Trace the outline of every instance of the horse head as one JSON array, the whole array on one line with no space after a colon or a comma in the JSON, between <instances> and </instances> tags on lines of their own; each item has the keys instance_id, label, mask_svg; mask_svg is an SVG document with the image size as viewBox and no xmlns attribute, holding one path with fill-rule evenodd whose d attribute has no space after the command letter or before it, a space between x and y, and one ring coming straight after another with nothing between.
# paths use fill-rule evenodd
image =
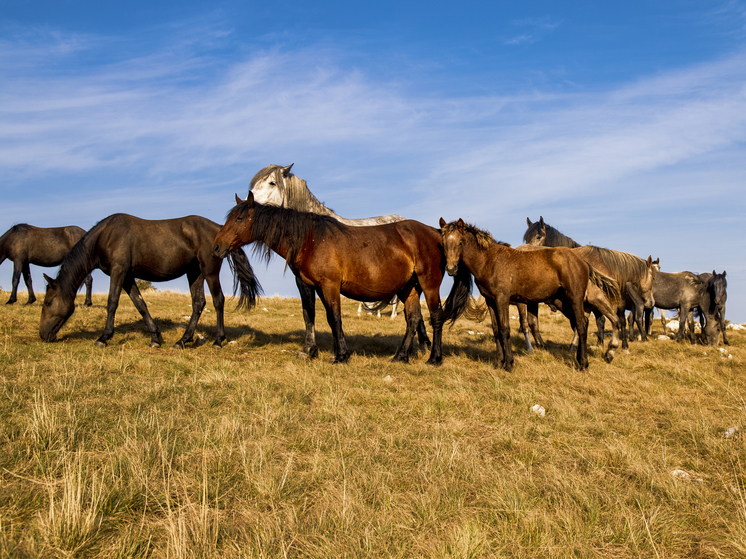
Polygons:
<instances>
[{"instance_id":1,"label":"horse head","mask_svg":"<svg viewBox=\"0 0 746 559\"><path fill-rule=\"evenodd\" d=\"M546 246L547 233L546 226L543 220L543 216L540 216L540 221L532 223L528 217L526 218L528 228L523 238L525 244L536 246Z\"/></svg>"},{"instance_id":2,"label":"horse head","mask_svg":"<svg viewBox=\"0 0 746 559\"><path fill-rule=\"evenodd\" d=\"M464 222L460 217L457 222L449 223L448 225L441 216L439 223L443 239L442 245L446 260L446 271L451 277L457 274L459 263L463 255Z\"/></svg>"},{"instance_id":3,"label":"horse head","mask_svg":"<svg viewBox=\"0 0 746 559\"><path fill-rule=\"evenodd\" d=\"M713 272L707 283L707 287L711 294L712 299L715 304L719 306L725 303L727 296L727 288L726 271L719 275L714 269Z\"/></svg>"},{"instance_id":4,"label":"horse head","mask_svg":"<svg viewBox=\"0 0 746 559\"><path fill-rule=\"evenodd\" d=\"M64 297L58 287L58 282L44 273L44 277L47 282L46 292L42 309L39 328L39 334L42 339L49 342L55 341L57 333L73 313L75 308L74 297L70 298Z\"/></svg>"},{"instance_id":5,"label":"horse head","mask_svg":"<svg viewBox=\"0 0 746 559\"><path fill-rule=\"evenodd\" d=\"M213 242L212 255L217 258L225 258L229 253L250 241L251 235L251 227L255 202L253 192L250 191L245 201L241 200L236 193L235 195L236 205L228 214L224 224L217 234Z\"/></svg>"},{"instance_id":6,"label":"horse head","mask_svg":"<svg viewBox=\"0 0 746 559\"><path fill-rule=\"evenodd\" d=\"M651 309L655 306L655 302L653 294L653 284L657 271L660 267L658 257L654 262L650 254L646 262L646 271L644 277L639 281L645 308Z\"/></svg>"},{"instance_id":7,"label":"horse head","mask_svg":"<svg viewBox=\"0 0 746 559\"><path fill-rule=\"evenodd\" d=\"M269 165L258 172L252 179L250 185L250 193L253 193L254 199L259 203L266 205L270 205L286 207L287 199L286 179L287 180L295 176L290 173L293 163L285 167L274 165Z\"/></svg>"}]
</instances>

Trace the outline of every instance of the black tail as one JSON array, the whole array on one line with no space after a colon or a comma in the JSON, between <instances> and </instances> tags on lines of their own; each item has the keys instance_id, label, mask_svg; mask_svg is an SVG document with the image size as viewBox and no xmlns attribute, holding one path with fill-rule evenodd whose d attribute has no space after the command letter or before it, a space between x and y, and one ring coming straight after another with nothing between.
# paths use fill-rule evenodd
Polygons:
<instances>
[{"instance_id":1,"label":"black tail","mask_svg":"<svg viewBox=\"0 0 746 559\"><path fill-rule=\"evenodd\" d=\"M236 308L239 310L243 308L249 310L256 305L256 300L259 295L263 294L263 290L255 276L253 270L243 249L239 248L229 253L227 259L230 267L233 273L234 277L233 295L235 296L240 287L240 297Z\"/></svg>"},{"instance_id":2,"label":"black tail","mask_svg":"<svg viewBox=\"0 0 746 559\"><path fill-rule=\"evenodd\" d=\"M454 277L454 284L444 304L443 309L444 313L442 318L444 323L450 321L452 325L464 312L467 309L472 289L473 280L472 275L464 265L460 264L458 267L457 273Z\"/></svg>"}]
</instances>

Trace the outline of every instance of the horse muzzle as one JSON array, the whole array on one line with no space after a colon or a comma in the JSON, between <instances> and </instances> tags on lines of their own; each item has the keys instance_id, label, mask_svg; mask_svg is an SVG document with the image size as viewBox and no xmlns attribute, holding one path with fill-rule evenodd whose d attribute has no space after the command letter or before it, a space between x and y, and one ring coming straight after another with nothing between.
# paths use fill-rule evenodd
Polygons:
<instances>
[{"instance_id":1,"label":"horse muzzle","mask_svg":"<svg viewBox=\"0 0 746 559\"><path fill-rule=\"evenodd\" d=\"M228 255L229 251L227 246L220 243L216 243L213 247L212 251L212 255L217 258L224 258Z\"/></svg>"},{"instance_id":2,"label":"horse muzzle","mask_svg":"<svg viewBox=\"0 0 746 559\"><path fill-rule=\"evenodd\" d=\"M453 276L457 275L458 268L458 264L451 266L446 265L446 271L448 275Z\"/></svg>"}]
</instances>

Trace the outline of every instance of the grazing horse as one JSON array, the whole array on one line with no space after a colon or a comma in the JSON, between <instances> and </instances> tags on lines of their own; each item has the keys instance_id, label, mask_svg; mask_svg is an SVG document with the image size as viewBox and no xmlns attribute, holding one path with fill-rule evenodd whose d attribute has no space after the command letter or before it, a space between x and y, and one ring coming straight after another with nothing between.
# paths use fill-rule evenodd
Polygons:
<instances>
[{"instance_id":1,"label":"grazing horse","mask_svg":"<svg viewBox=\"0 0 746 559\"><path fill-rule=\"evenodd\" d=\"M286 166L270 165L260 170L251 180L249 190L253 194L255 203L282 207L331 217L350 227L378 225L400 221L406 218L394 214L356 219L349 219L339 216L322 202L308 189L306 181L291 172L293 164ZM358 316L365 309L368 313L379 312L391 303L392 307L391 319L396 318L398 301L396 296L389 301L361 302L358 308ZM296 282L304 308L315 307L315 295L312 289L295 276ZM417 331L419 343L429 347L431 343L427 335L424 322L420 320ZM310 325L306 324L308 335L316 335L312 332L308 333Z\"/></svg>"},{"instance_id":2,"label":"grazing horse","mask_svg":"<svg viewBox=\"0 0 746 559\"><path fill-rule=\"evenodd\" d=\"M419 295L423 292L429 309L433 331L433 341L428 364L440 364L442 360L442 327L446 320L454 321L465 308L471 286L469 274L463 274L457 277L445 305L441 308L439 290L444 274L445 265L438 230L413 220L408 220L368 227L350 227L328 216L255 203L251 191L245 202L236 196L236 206L228 213L225 224L215 237L213 255L223 257L230 251L255 241L255 250L269 257L271 251L280 255L298 278L318 294L324 306L334 341L332 363L345 363L350 355L343 332L341 317L341 295L360 301L386 300L396 295L404 302L407 324L405 336L394 357L394 361L409 361L417 323L421 318ZM303 306L307 332L302 353L311 357L319 355L314 337L308 335L308 326L314 328L315 318L314 309Z\"/></svg>"},{"instance_id":3,"label":"grazing horse","mask_svg":"<svg viewBox=\"0 0 746 559\"><path fill-rule=\"evenodd\" d=\"M496 345L497 366L511 371L513 366L508 309L511 300L529 304L529 313L536 312L539 302L560 302L562 311L569 319L573 329L577 330L580 342L577 349L577 360L580 370L588 369L586 340L587 336L587 319L584 312L584 301L590 275L590 266L568 248L554 248L520 251L499 243L487 232L467 224L463 220L447 223L441 217L440 222L443 246L446 257L446 271L453 276L464 266L473 277L490 310Z\"/></svg>"},{"instance_id":4,"label":"grazing horse","mask_svg":"<svg viewBox=\"0 0 746 559\"><path fill-rule=\"evenodd\" d=\"M212 296L217 318L217 334L213 347L220 347L225 338L224 323L224 298L219 279L222 260L211 256L212 240L221 226L203 217L195 216L163 220L146 220L125 214L114 214L100 221L76 244L63 261L56 280L44 275L48 283L39 329L40 337L46 341L55 341L57 333L74 311L74 296L84 277L97 267L110 277L106 326L96 345L103 348L113 335L115 315L122 289L126 290L135 307L142 316L151 335L151 347L159 347L163 341L159 328L154 322L136 284L135 278L153 282L170 281L186 274L192 298L192 314L184 335L173 347L180 348L192 340L200 315L205 306L204 285L206 280ZM230 262L234 275L234 294L240 285L238 308L253 306L261 288L255 278L247 257L242 250L231 252Z\"/></svg>"},{"instance_id":5,"label":"grazing horse","mask_svg":"<svg viewBox=\"0 0 746 559\"><path fill-rule=\"evenodd\" d=\"M0 264L7 258L14 263L13 271L11 295L6 304L14 304L17 300L17 288L22 274L28 291L28 300L26 304L32 304L37 300L33 290L29 264L45 267L58 266L78 240L85 235L86 231L79 227L73 226L50 228L41 228L26 224L19 224L12 227L0 237ZM85 306L91 306L92 278L89 274L84 280L86 288Z\"/></svg>"},{"instance_id":6,"label":"grazing horse","mask_svg":"<svg viewBox=\"0 0 746 559\"><path fill-rule=\"evenodd\" d=\"M647 335L643 326L643 309L652 308L654 304L652 285L655 273L651 255L646 261L632 254L588 245L581 245L552 227L544 223L542 216L539 221L533 223L527 218L528 228L523 238L525 243L537 246L569 247L592 266L615 279L620 288L622 296L617 311L621 333L623 350L628 348L627 324L625 318L625 310L630 309L634 314L643 341L647 341ZM595 313L599 340L602 344L605 319L601 313Z\"/></svg>"}]
</instances>

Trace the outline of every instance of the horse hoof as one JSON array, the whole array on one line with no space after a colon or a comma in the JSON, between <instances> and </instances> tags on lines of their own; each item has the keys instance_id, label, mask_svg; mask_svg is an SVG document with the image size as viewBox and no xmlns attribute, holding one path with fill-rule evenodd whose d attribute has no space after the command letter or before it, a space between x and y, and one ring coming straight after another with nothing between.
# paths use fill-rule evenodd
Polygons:
<instances>
[{"instance_id":1,"label":"horse hoof","mask_svg":"<svg viewBox=\"0 0 746 559\"><path fill-rule=\"evenodd\" d=\"M151 342L150 347L151 348L160 348L161 346L161 344L156 342ZM183 347L182 348L183 350Z\"/></svg>"},{"instance_id":2,"label":"horse hoof","mask_svg":"<svg viewBox=\"0 0 746 559\"><path fill-rule=\"evenodd\" d=\"M172 347L174 349L181 349L181 350L185 349L185 347L183 343L179 341L175 343ZM161 347L159 346L161 345L154 342L150 344L150 348L157 347Z\"/></svg>"},{"instance_id":3,"label":"horse hoof","mask_svg":"<svg viewBox=\"0 0 746 559\"><path fill-rule=\"evenodd\" d=\"M84 306L87 307L92 307L92 302L85 302Z\"/></svg>"},{"instance_id":4,"label":"horse hoof","mask_svg":"<svg viewBox=\"0 0 746 559\"><path fill-rule=\"evenodd\" d=\"M607 363L611 363L613 361L614 357L614 352L612 351L608 351L605 357Z\"/></svg>"},{"instance_id":5,"label":"horse hoof","mask_svg":"<svg viewBox=\"0 0 746 559\"><path fill-rule=\"evenodd\" d=\"M98 340L93 344L97 347L100 348L104 348L107 346L106 342L100 341L102 340Z\"/></svg>"},{"instance_id":6,"label":"horse hoof","mask_svg":"<svg viewBox=\"0 0 746 559\"><path fill-rule=\"evenodd\" d=\"M17 301L15 300L8 300L6 303L6 305L11 305L15 303Z\"/></svg>"},{"instance_id":7,"label":"horse hoof","mask_svg":"<svg viewBox=\"0 0 746 559\"><path fill-rule=\"evenodd\" d=\"M297 359L306 360L312 359L311 358L311 356L307 353L301 350L299 350L296 355Z\"/></svg>"},{"instance_id":8,"label":"horse hoof","mask_svg":"<svg viewBox=\"0 0 746 559\"><path fill-rule=\"evenodd\" d=\"M35 299L27 301L26 305L31 305L37 300Z\"/></svg>"},{"instance_id":9,"label":"horse hoof","mask_svg":"<svg viewBox=\"0 0 746 559\"><path fill-rule=\"evenodd\" d=\"M215 349L222 349L222 343L217 341L213 343L212 346Z\"/></svg>"},{"instance_id":10,"label":"horse hoof","mask_svg":"<svg viewBox=\"0 0 746 559\"><path fill-rule=\"evenodd\" d=\"M427 360L426 364L431 366L438 367L442 365L442 359L428 359L428 362Z\"/></svg>"}]
</instances>

